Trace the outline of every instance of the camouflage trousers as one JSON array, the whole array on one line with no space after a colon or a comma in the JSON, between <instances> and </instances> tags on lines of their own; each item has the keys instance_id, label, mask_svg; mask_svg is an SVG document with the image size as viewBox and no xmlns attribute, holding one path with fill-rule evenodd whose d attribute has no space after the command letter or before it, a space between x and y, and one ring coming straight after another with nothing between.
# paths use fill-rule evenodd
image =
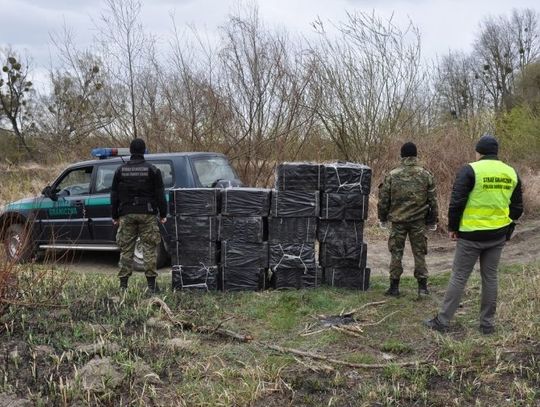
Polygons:
<instances>
[{"instance_id":1,"label":"camouflage trousers","mask_svg":"<svg viewBox=\"0 0 540 407\"><path fill-rule=\"evenodd\" d=\"M161 241L161 237L158 226L156 216L149 214L128 214L120 217L119 224L119 228L116 236L116 240L120 250L119 271L118 275L120 278L125 277L129 277L132 273L134 253L138 238L140 238L139 246L141 249L143 257L143 267L146 277L157 277L156 267L157 255L157 246Z\"/></svg>"},{"instance_id":2,"label":"camouflage trousers","mask_svg":"<svg viewBox=\"0 0 540 407\"><path fill-rule=\"evenodd\" d=\"M425 256L427 253L427 238L425 234L426 225L424 221L417 222L397 223L392 223L390 235L388 243L388 247L391 254L390 271L390 279L399 279L403 272L402 260L406 238L408 235L414 259L415 266L414 273L415 278L419 279L428 277L428 272L425 260Z\"/></svg>"}]
</instances>

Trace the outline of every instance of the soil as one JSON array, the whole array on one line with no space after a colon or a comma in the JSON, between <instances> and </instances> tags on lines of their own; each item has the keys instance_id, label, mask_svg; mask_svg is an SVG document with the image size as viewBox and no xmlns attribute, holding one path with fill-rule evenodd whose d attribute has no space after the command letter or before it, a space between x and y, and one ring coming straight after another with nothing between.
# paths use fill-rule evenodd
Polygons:
<instances>
[{"instance_id":1,"label":"soil","mask_svg":"<svg viewBox=\"0 0 540 407\"><path fill-rule=\"evenodd\" d=\"M517 226L512 238L505 246L501 260L501 264L525 264L540 261L540 219L528 219ZM440 233L436 232L428 232L428 254L426 258L429 272L433 274L451 271L456 243ZM368 245L368 264L373 275L388 275L388 267L390 258L385 237L371 238L368 235L365 239ZM404 275L413 276L414 262L410 247L407 243L403 259Z\"/></svg>"},{"instance_id":2,"label":"soil","mask_svg":"<svg viewBox=\"0 0 540 407\"><path fill-rule=\"evenodd\" d=\"M511 240L505 247L501 261L502 264L526 264L540 260L540 219L528 219L519 224ZM97 272L107 274L117 274L118 253L104 252L79 252L74 254L63 256L62 264L68 269L78 273ZM428 254L426 258L429 272L433 274L450 271L452 265L455 247L455 242L438 232L429 232L428 239ZM368 265L371 269L372 275L380 275L387 276L390 257L387 246L387 236L380 233L374 234L366 233L365 240L368 245ZM404 276L412 276L414 266L412 254L407 244L403 260ZM163 275L170 274L170 265L160 269L159 273Z\"/></svg>"}]
</instances>

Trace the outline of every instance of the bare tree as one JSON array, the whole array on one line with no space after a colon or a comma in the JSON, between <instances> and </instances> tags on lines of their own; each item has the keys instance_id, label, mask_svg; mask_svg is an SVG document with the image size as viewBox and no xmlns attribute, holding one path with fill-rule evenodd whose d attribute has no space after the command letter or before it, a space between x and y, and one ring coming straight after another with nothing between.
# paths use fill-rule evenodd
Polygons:
<instances>
[{"instance_id":1,"label":"bare tree","mask_svg":"<svg viewBox=\"0 0 540 407\"><path fill-rule=\"evenodd\" d=\"M26 140L26 124L30 121L31 117L28 107L30 100L30 96L33 92L32 83L28 78L29 73L28 66L28 62L24 65L19 61L12 50L5 50L0 55L3 62L0 80L0 124L3 115L4 116L13 132L30 157L34 159L33 153Z\"/></svg>"},{"instance_id":2,"label":"bare tree","mask_svg":"<svg viewBox=\"0 0 540 407\"><path fill-rule=\"evenodd\" d=\"M230 120L224 121L221 126L228 147L225 151L235 160L245 180L252 184L266 184L269 180L276 161L285 157L292 158L302 149L311 131L313 124L313 113L309 110L305 100L310 78L304 71L304 63L300 52L296 52L286 33L272 33L266 30L259 18L257 8L252 8L246 16L232 16L222 30L223 42L219 55L219 63L216 80L219 95L226 104L226 110L230 115Z\"/></svg>"},{"instance_id":3,"label":"bare tree","mask_svg":"<svg viewBox=\"0 0 540 407\"><path fill-rule=\"evenodd\" d=\"M513 40L517 49L519 58L519 68L522 70L530 63L538 60L540 56L540 41L539 36L540 32L538 11L530 9L518 10L514 9L510 21L510 25L513 35Z\"/></svg>"},{"instance_id":4,"label":"bare tree","mask_svg":"<svg viewBox=\"0 0 540 407\"><path fill-rule=\"evenodd\" d=\"M450 117L455 119L466 120L473 117L481 112L486 106L486 90L475 71L475 62L473 58L460 52L451 52L443 57L436 68L434 79L438 102L444 116Z\"/></svg>"},{"instance_id":5,"label":"bare tree","mask_svg":"<svg viewBox=\"0 0 540 407\"><path fill-rule=\"evenodd\" d=\"M142 92L137 80L144 63L145 52L152 40L146 35L140 21L141 3L137 0L106 0L107 10L101 14L98 24L99 34L98 40L103 48L103 60L110 73L116 80L119 86L126 89L129 102L128 114L131 124L131 134L134 139L138 136L137 125L137 118L140 104L136 99L141 97ZM124 103L119 103L118 89L110 95L111 104L117 111L118 117L123 116L122 107L126 107Z\"/></svg>"},{"instance_id":6,"label":"bare tree","mask_svg":"<svg viewBox=\"0 0 540 407\"><path fill-rule=\"evenodd\" d=\"M478 61L476 68L477 75L483 82L491 98L495 111L508 110L513 106L513 97L515 75L529 63L539 57L540 43L538 24L538 13L532 10L527 9L522 11L514 10L511 20L504 16L500 16L496 18L490 17L481 22L481 31L474 45L474 51Z\"/></svg>"},{"instance_id":7,"label":"bare tree","mask_svg":"<svg viewBox=\"0 0 540 407\"><path fill-rule=\"evenodd\" d=\"M60 148L68 148L75 143L79 143L89 136L98 134L103 129L114 121L113 111L107 98L105 92L109 80L103 73L101 60L90 52L77 50L76 41L71 30L64 26L61 35L51 35L51 39L57 50L56 63L58 68L50 70L51 92L47 95L41 98L42 106L38 128L45 139L52 138Z\"/></svg>"},{"instance_id":8,"label":"bare tree","mask_svg":"<svg viewBox=\"0 0 540 407\"><path fill-rule=\"evenodd\" d=\"M316 113L328 136L336 144L344 158L369 162L375 158L386 140L422 113L423 106L417 104L418 100L416 96L426 82L426 76L421 67L420 48L420 35L417 29L411 24L404 29L397 27L391 20L383 21L372 14L358 13L348 15L347 21L335 25L338 36L328 33L322 21L315 21L314 26L320 36L320 43L312 46L312 52L317 66L312 83L314 87L313 94L317 102Z\"/></svg>"},{"instance_id":9,"label":"bare tree","mask_svg":"<svg viewBox=\"0 0 540 407\"><path fill-rule=\"evenodd\" d=\"M217 84L213 82L216 76L217 62L218 44L213 45L196 30L192 28L181 33L178 29L173 17L174 37L171 43L172 49L170 60L170 74L166 76L163 85L169 119L173 129L174 136L183 148L198 150L204 150L213 149L222 150L224 145L224 137L219 124L227 121L230 116L227 110L225 102L217 92Z\"/></svg>"}]
</instances>

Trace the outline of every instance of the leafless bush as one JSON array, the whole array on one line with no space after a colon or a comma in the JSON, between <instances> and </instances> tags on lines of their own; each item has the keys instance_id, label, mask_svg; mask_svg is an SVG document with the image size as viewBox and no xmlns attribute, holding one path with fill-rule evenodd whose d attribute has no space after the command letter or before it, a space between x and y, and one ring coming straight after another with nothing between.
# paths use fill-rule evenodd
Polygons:
<instances>
[{"instance_id":1,"label":"leafless bush","mask_svg":"<svg viewBox=\"0 0 540 407\"><path fill-rule=\"evenodd\" d=\"M60 258L54 255L48 254L37 263L36 253L33 249L32 232L32 224L24 223L19 220L14 219L3 223L0 235L2 246L0 253L0 316L4 314L9 307L23 306L27 307L54 306L60 303L60 297L69 275L62 269L56 265L65 262L67 253L61 254Z\"/></svg>"},{"instance_id":2,"label":"leafless bush","mask_svg":"<svg viewBox=\"0 0 540 407\"><path fill-rule=\"evenodd\" d=\"M326 136L334 142L344 158L370 163L381 155L381 148L401 130L412 122L421 122L417 117L423 115L426 107L418 97L426 85L426 73L420 65L420 34L412 23L404 29L394 24L392 20L385 21L372 14L358 13L348 15L348 19L336 26L338 38L326 32L327 27L319 20L314 25L320 35L320 43L311 46L315 66L312 84L312 103L318 119L326 132Z\"/></svg>"}]
</instances>

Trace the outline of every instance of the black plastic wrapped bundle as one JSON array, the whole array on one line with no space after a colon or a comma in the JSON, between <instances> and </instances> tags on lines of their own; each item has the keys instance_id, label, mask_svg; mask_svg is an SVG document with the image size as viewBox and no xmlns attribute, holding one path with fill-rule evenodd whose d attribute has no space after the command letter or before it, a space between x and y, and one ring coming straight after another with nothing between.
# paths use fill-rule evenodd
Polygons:
<instances>
[{"instance_id":1,"label":"black plastic wrapped bundle","mask_svg":"<svg viewBox=\"0 0 540 407\"><path fill-rule=\"evenodd\" d=\"M319 227L317 233L319 242L323 243L326 242L347 242L358 245L362 243L363 239L364 222L357 220L319 220Z\"/></svg>"},{"instance_id":2,"label":"black plastic wrapped bundle","mask_svg":"<svg viewBox=\"0 0 540 407\"><path fill-rule=\"evenodd\" d=\"M276 169L276 174L275 185L277 190L282 191L314 191L322 189L322 169L320 164L304 162L287 162L278 165Z\"/></svg>"},{"instance_id":3,"label":"black plastic wrapped bundle","mask_svg":"<svg viewBox=\"0 0 540 407\"><path fill-rule=\"evenodd\" d=\"M354 193L344 194L346 193L323 193L321 199L321 219L340 219L363 220L367 219L368 215L368 209L369 195Z\"/></svg>"},{"instance_id":4,"label":"black plastic wrapped bundle","mask_svg":"<svg viewBox=\"0 0 540 407\"><path fill-rule=\"evenodd\" d=\"M274 271L281 269L307 269L316 267L315 251L315 247L314 243L272 243L269 245L270 251L270 268Z\"/></svg>"},{"instance_id":5,"label":"black plastic wrapped bundle","mask_svg":"<svg viewBox=\"0 0 540 407\"><path fill-rule=\"evenodd\" d=\"M362 290L364 291L368 289L370 284L370 268L345 268L333 267L324 269L324 280L325 284L335 287L354 289Z\"/></svg>"},{"instance_id":6,"label":"black plastic wrapped bundle","mask_svg":"<svg viewBox=\"0 0 540 407\"><path fill-rule=\"evenodd\" d=\"M202 240L211 241L218 241L219 228L218 219L216 216L197 217L193 216L175 216L175 226L176 240L180 242L204 241Z\"/></svg>"},{"instance_id":7,"label":"black plastic wrapped bundle","mask_svg":"<svg viewBox=\"0 0 540 407\"><path fill-rule=\"evenodd\" d=\"M188 242L176 242L176 249L173 253L172 260L173 265L192 266L202 266L206 267L215 266L218 264L218 243L201 239Z\"/></svg>"},{"instance_id":8,"label":"black plastic wrapped bundle","mask_svg":"<svg viewBox=\"0 0 540 407\"><path fill-rule=\"evenodd\" d=\"M320 286L323 281L323 272L322 268L318 267L310 268L306 272L301 275L301 288L316 288Z\"/></svg>"},{"instance_id":9,"label":"black plastic wrapped bundle","mask_svg":"<svg viewBox=\"0 0 540 407\"><path fill-rule=\"evenodd\" d=\"M182 188L178 189L170 190L170 200L172 203L173 214L180 215L205 216L213 216L219 214L219 204L220 190L211 188Z\"/></svg>"},{"instance_id":10,"label":"black plastic wrapped bundle","mask_svg":"<svg viewBox=\"0 0 540 407\"><path fill-rule=\"evenodd\" d=\"M323 186L324 192L331 193L359 193L367 195L370 193L372 172L371 168L362 164L346 162L347 163L340 163L324 164L323 166L324 188Z\"/></svg>"},{"instance_id":11,"label":"black plastic wrapped bundle","mask_svg":"<svg viewBox=\"0 0 540 407\"><path fill-rule=\"evenodd\" d=\"M254 291L261 290L266 288L266 268L248 268L222 267L222 286L225 291Z\"/></svg>"},{"instance_id":12,"label":"black plastic wrapped bundle","mask_svg":"<svg viewBox=\"0 0 540 407\"><path fill-rule=\"evenodd\" d=\"M225 268L268 268L268 246L267 242L259 243L251 243L232 241L221 241L221 265Z\"/></svg>"},{"instance_id":13,"label":"black plastic wrapped bundle","mask_svg":"<svg viewBox=\"0 0 540 407\"><path fill-rule=\"evenodd\" d=\"M320 287L322 280L322 269L319 267L309 267L311 268L291 269L279 269L272 272L271 286L276 289L300 289L307 288L305 289Z\"/></svg>"},{"instance_id":14,"label":"black plastic wrapped bundle","mask_svg":"<svg viewBox=\"0 0 540 407\"><path fill-rule=\"evenodd\" d=\"M317 191L285 191L273 190L272 193L270 213L270 217L319 217L319 201L320 193Z\"/></svg>"},{"instance_id":15,"label":"black plastic wrapped bundle","mask_svg":"<svg viewBox=\"0 0 540 407\"><path fill-rule=\"evenodd\" d=\"M250 243L262 243L265 239L265 224L262 217L235 217L221 216L219 224L219 240L232 241Z\"/></svg>"},{"instance_id":16,"label":"black plastic wrapped bundle","mask_svg":"<svg viewBox=\"0 0 540 407\"><path fill-rule=\"evenodd\" d=\"M366 266L367 252L367 247L366 243L358 244L346 241L342 242L331 242L327 241L326 243L321 243L319 257L320 255L320 264L324 267L350 267L365 268Z\"/></svg>"},{"instance_id":17,"label":"black plastic wrapped bundle","mask_svg":"<svg viewBox=\"0 0 540 407\"><path fill-rule=\"evenodd\" d=\"M292 243L311 242L315 242L317 230L318 218L309 217L297 218L288 218L268 218L268 240L272 242L288 242Z\"/></svg>"},{"instance_id":18,"label":"black plastic wrapped bundle","mask_svg":"<svg viewBox=\"0 0 540 407\"><path fill-rule=\"evenodd\" d=\"M221 191L221 214L228 216L241 216L245 217L252 216L257 216L264 217L268 216L270 204L270 189L254 188L228 188Z\"/></svg>"},{"instance_id":19,"label":"black plastic wrapped bundle","mask_svg":"<svg viewBox=\"0 0 540 407\"><path fill-rule=\"evenodd\" d=\"M175 265L172 269L172 288L175 290L192 289L196 289L210 291L214 291L218 289L218 268L214 266L213 267L193 266L185 266Z\"/></svg>"}]
</instances>

